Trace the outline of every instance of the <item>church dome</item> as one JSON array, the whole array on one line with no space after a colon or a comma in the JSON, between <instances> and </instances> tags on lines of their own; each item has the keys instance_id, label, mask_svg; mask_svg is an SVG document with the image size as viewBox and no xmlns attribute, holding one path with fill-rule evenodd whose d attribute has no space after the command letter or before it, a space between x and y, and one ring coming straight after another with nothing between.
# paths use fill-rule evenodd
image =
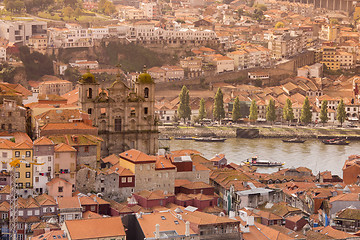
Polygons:
<instances>
[{"instance_id":1,"label":"church dome","mask_svg":"<svg viewBox=\"0 0 360 240\"><path fill-rule=\"evenodd\" d=\"M90 73L86 73L80 78L79 82L84 83L97 83L97 82L94 75Z\"/></svg>"},{"instance_id":2,"label":"church dome","mask_svg":"<svg viewBox=\"0 0 360 240\"><path fill-rule=\"evenodd\" d=\"M145 73L141 73L138 77L137 81L140 83L145 84L150 84L154 83L154 82L151 76L149 75L151 74Z\"/></svg>"}]
</instances>

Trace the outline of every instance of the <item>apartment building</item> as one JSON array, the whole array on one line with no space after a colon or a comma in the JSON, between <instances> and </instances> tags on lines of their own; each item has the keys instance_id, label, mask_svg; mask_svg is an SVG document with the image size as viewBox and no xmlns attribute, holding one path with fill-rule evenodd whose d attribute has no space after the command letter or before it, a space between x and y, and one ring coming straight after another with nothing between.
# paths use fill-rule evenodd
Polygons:
<instances>
[{"instance_id":1,"label":"apartment building","mask_svg":"<svg viewBox=\"0 0 360 240\"><path fill-rule=\"evenodd\" d=\"M41 21L36 21L30 20L32 21L1 21L0 24L0 37L7 39L10 42L18 43L22 42L26 44L30 43L29 42L30 38L36 35L46 35L47 31L47 22Z\"/></svg>"}]
</instances>

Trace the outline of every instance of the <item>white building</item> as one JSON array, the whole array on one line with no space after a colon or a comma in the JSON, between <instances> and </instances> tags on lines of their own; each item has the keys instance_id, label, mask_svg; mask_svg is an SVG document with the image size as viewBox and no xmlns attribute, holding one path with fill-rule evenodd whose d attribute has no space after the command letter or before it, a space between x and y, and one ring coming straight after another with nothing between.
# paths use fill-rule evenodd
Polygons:
<instances>
[{"instance_id":1,"label":"white building","mask_svg":"<svg viewBox=\"0 0 360 240\"><path fill-rule=\"evenodd\" d=\"M41 21L1 21L0 24L0 37L4 38L14 43L23 42L26 44L29 42L30 37L34 36L35 35L46 35L47 27L47 22Z\"/></svg>"},{"instance_id":2,"label":"white building","mask_svg":"<svg viewBox=\"0 0 360 240\"><path fill-rule=\"evenodd\" d=\"M75 67L81 69L98 69L99 67L98 61L79 60L74 61L76 62L70 63L69 63L71 67Z\"/></svg>"}]
</instances>

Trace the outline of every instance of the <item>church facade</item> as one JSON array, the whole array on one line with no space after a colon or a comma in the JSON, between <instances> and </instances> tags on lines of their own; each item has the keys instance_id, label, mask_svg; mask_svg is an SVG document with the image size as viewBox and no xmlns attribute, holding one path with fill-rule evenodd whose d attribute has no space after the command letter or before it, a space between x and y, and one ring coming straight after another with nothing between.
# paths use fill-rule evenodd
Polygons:
<instances>
[{"instance_id":1,"label":"church facade","mask_svg":"<svg viewBox=\"0 0 360 240\"><path fill-rule=\"evenodd\" d=\"M133 148L149 154L155 154L158 150L158 131L154 109L155 99L155 83L149 74L145 72L138 76L133 87L129 87L122 81L119 75L116 80L106 91L100 88L100 84L91 73L84 74L79 81L79 102L82 110L89 114L93 124L99 131L99 135L104 141L101 150L101 155L106 156L113 154L118 154L122 152Z\"/></svg>"}]
</instances>

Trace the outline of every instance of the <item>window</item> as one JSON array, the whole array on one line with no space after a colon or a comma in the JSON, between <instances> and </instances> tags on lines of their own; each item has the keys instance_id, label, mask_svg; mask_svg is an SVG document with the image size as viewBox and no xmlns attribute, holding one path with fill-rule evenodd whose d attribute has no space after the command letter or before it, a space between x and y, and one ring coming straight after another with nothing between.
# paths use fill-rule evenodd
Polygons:
<instances>
[{"instance_id":1,"label":"window","mask_svg":"<svg viewBox=\"0 0 360 240\"><path fill-rule=\"evenodd\" d=\"M2 213L2 219L7 219L8 218L8 214L6 213Z\"/></svg>"},{"instance_id":2,"label":"window","mask_svg":"<svg viewBox=\"0 0 360 240\"><path fill-rule=\"evenodd\" d=\"M30 168L31 164L30 166L30 163L26 163L26 168Z\"/></svg>"},{"instance_id":3,"label":"window","mask_svg":"<svg viewBox=\"0 0 360 240\"><path fill-rule=\"evenodd\" d=\"M126 183L126 177L122 177L122 183Z\"/></svg>"},{"instance_id":4,"label":"window","mask_svg":"<svg viewBox=\"0 0 360 240\"><path fill-rule=\"evenodd\" d=\"M12 130L12 124L8 124L8 130Z\"/></svg>"},{"instance_id":5,"label":"window","mask_svg":"<svg viewBox=\"0 0 360 240\"><path fill-rule=\"evenodd\" d=\"M5 124L2 124L1 127L2 130L5 130Z\"/></svg>"},{"instance_id":6,"label":"window","mask_svg":"<svg viewBox=\"0 0 360 240\"><path fill-rule=\"evenodd\" d=\"M35 177L35 182L39 182L39 177Z\"/></svg>"},{"instance_id":7,"label":"window","mask_svg":"<svg viewBox=\"0 0 360 240\"><path fill-rule=\"evenodd\" d=\"M121 126L122 122L120 118L116 118L115 121L115 130L116 132L120 132L121 130Z\"/></svg>"},{"instance_id":8,"label":"window","mask_svg":"<svg viewBox=\"0 0 360 240\"><path fill-rule=\"evenodd\" d=\"M51 172L51 167L49 165L48 169L48 172Z\"/></svg>"},{"instance_id":9,"label":"window","mask_svg":"<svg viewBox=\"0 0 360 240\"><path fill-rule=\"evenodd\" d=\"M8 112L8 117L11 117L12 116L12 112Z\"/></svg>"},{"instance_id":10,"label":"window","mask_svg":"<svg viewBox=\"0 0 360 240\"><path fill-rule=\"evenodd\" d=\"M2 163L2 169L5 170L7 169L7 163Z\"/></svg>"},{"instance_id":11,"label":"window","mask_svg":"<svg viewBox=\"0 0 360 240\"><path fill-rule=\"evenodd\" d=\"M20 157L20 151L15 151L15 157Z\"/></svg>"},{"instance_id":12,"label":"window","mask_svg":"<svg viewBox=\"0 0 360 240\"><path fill-rule=\"evenodd\" d=\"M85 152L89 152L89 146L85 146L84 151Z\"/></svg>"},{"instance_id":13,"label":"window","mask_svg":"<svg viewBox=\"0 0 360 240\"><path fill-rule=\"evenodd\" d=\"M131 183L132 181L132 177L128 177L128 182Z\"/></svg>"},{"instance_id":14,"label":"window","mask_svg":"<svg viewBox=\"0 0 360 240\"><path fill-rule=\"evenodd\" d=\"M32 211L30 210L28 210L27 213L28 216L32 216Z\"/></svg>"},{"instance_id":15,"label":"window","mask_svg":"<svg viewBox=\"0 0 360 240\"><path fill-rule=\"evenodd\" d=\"M30 186L30 182L26 182L26 188L30 188L31 184Z\"/></svg>"},{"instance_id":16,"label":"window","mask_svg":"<svg viewBox=\"0 0 360 240\"><path fill-rule=\"evenodd\" d=\"M26 172L26 178L30 178L30 172Z\"/></svg>"},{"instance_id":17,"label":"window","mask_svg":"<svg viewBox=\"0 0 360 240\"><path fill-rule=\"evenodd\" d=\"M51 156L48 156L48 160L50 163L51 160Z\"/></svg>"},{"instance_id":18,"label":"window","mask_svg":"<svg viewBox=\"0 0 360 240\"><path fill-rule=\"evenodd\" d=\"M58 192L63 192L63 187L58 187Z\"/></svg>"},{"instance_id":19,"label":"window","mask_svg":"<svg viewBox=\"0 0 360 240\"><path fill-rule=\"evenodd\" d=\"M95 206L91 206L91 211L95 211L96 209L96 207Z\"/></svg>"},{"instance_id":20,"label":"window","mask_svg":"<svg viewBox=\"0 0 360 240\"><path fill-rule=\"evenodd\" d=\"M2 152L2 156L3 158L7 158L7 152Z\"/></svg>"},{"instance_id":21,"label":"window","mask_svg":"<svg viewBox=\"0 0 360 240\"><path fill-rule=\"evenodd\" d=\"M148 98L149 96L149 88L145 88L144 91L144 98Z\"/></svg>"},{"instance_id":22,"label":"window","mask_svg":"<svg viewBox=\"0 0 360 240\"><path fill-rule=\"evenodd\" d=\"M145 107L144 110L144 114L147 115L148 113L148 107Z\"/></svg>"},{"instance_id":23,"label":"window","mask_svg":"<svg viewBox=\"0 0 360 240\"><path fill-rule=\"evenodd\" d=\"M20 173L18 172L16 172L16 178L19 178L20 177ZM19 184L20 184L20 183L19 182ZM22 184L22 183L21 182L21 184Z\"/></svg>"},{"instance_id":24,"label":"window","mask_svg":"<svg viewBox=\"0 0 360 240\"><path fill-rule=\"evenodd\" d=\"M59 158L59 153L56 153L55 156L55 158Z\"/></svg>"},{"instance_id":25,"label":"window","mask_svg":"<svg viewBox=\"0 0 360 240\"><path fill-rule=\"evenodd\" d=\"M88 110L88 114L91 115L92 113L92 109L90 107Z\"/></svg>"},{"instance_id":26,"label":"window","mask_svg":"<svg viewBox=\"0 0 360 240\"><path fill-rule=\"evenodd\" d=\"M131 117L136 116L136 113L135 108L131 108L130 116L133 116Z\"/></svg>"},{"instance_id":27,"label":"window","mask_svg":"<svg viewBox=\"0 0 360 240\"><path fill-rule=\"evenodd\" d=\"M87 92L87 98L90 99L92 98L92 93L93 95L92 90L90 87Z\"/></svg>"}]
</instances>

